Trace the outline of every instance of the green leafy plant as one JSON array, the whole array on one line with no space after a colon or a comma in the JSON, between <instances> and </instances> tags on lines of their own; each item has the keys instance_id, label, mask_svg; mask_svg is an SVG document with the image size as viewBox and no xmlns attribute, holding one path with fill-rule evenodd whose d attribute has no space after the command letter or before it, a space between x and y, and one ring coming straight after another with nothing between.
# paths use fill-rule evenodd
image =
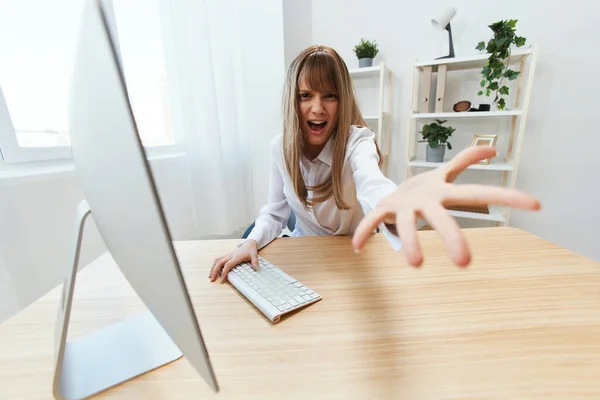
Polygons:
<instances>
[{"instance_id":1,"label":"green leafy plant","mask_svg":"<svg viewBox=\"0 0 600 400\"><path fill-rule=\"evenodd\" d=\"M442 126L448 120L442 120L436 119L434 123L424 125L422 131L418 133L422 134L424 140L419 141L422 142L427 142L431 148L435 148L440 145L446 145L450 151L452 147L448 140L451 136L455 130L455 128L448 126Z\"/></svg>"},{"instance_id":2,"label":"green leafy plant","mask_svg":"<svg viewBox=\"0 0 600 400\"><path fill-rule=\"evenodd\" d=\"M358 59L367 58L375 58L379 51L377 43L375 41L371 41L365 40L361 38L361 42L354 47L354 51Z\"/></svg>"},{"instance_id":3,"label":"green leafy plant","mask_svg":"<svg viewBox=\"0 0 600 400\"><path fill-rule=\"evenodd\" d=\"M479 84L483 89L476 93L480 96L484 94L489 97L494 91L495 97L493 103L497 105L498 109L505 109L506 103L502 95L509 95L509 87L503 84L505 78L511 81L516 79L521 72L513 70L508 67L510 60L512 45L519 47L525 45L526 38L516 35L516 25L518 20L513 19L499 21L487 26L492 30L493 34L492 38L486 44L483 40L477 44L476 49L482 51L489 53L488 61L482 70L481 74L483 78Z\"/></svg>"}]
</instances>

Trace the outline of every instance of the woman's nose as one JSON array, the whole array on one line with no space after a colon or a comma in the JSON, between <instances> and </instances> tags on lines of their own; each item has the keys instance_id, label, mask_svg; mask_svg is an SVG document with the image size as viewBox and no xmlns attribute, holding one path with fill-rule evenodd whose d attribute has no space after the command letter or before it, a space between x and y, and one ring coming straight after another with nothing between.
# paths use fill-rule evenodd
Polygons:
<instances>
[{"instance_id":1,"label":"woman's nose","mask_svg":"<svg viewBox=\"0 0 600 400\"><path fill-rule=\"evenodd\" d=\"M324 109L322 102L322 101L319 97L315 96L311 109L312 112L317 113L322 113Z\"/></svg>"}]
</instances>

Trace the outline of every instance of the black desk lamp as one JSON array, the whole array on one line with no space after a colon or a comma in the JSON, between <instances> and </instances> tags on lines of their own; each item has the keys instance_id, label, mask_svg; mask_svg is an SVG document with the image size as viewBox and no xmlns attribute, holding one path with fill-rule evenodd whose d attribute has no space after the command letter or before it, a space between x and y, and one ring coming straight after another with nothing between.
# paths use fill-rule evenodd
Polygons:
<instances>
[{"instance_id":1,"label":"black desk lamp","mask_svg":"<svg viewBox=\"0 0 600 400\"><path fill-rule=\"evenodd\" d=\"M431 20L433 26L440 30L447 30L449 35L449 54L446 56L435 58L437 59L454 58L455 56L453 42L451 27L450 21L455 17L456 13L456 9L452 7L445 10L444 12L439 18Z\"/></svg>"}]
</instances>

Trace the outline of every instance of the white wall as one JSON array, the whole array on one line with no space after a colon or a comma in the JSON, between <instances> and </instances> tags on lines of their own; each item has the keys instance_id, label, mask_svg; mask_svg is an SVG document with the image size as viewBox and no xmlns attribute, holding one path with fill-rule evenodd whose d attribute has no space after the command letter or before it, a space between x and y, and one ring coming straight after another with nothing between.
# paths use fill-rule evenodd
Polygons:
<instances>
[{"instance_id":1,"label":"white wall","mask_svg":"<svg viewBox=\"0 0 600 400\"><path fill-rule=\"evenodd\" d=\"M538 213L513 212L512 224L594 259L600 260L600 248L597 244L600 196L600 163L595 139L596 131L594 116L597 106L597 85L592 70L600 60L596 47L600 31L594 17L600 10L598 3L587 0L572 0L567 7L542 7L540 2L505 1L501 4L471 0L458 0L450 4L440 0L407 3L388 0L320 0L312 2L312 43L332 46L343 56L350 68L358 66L352 50L361 37L378 40L380 52L375 61L384 60L393 71L395 83L393 101L391 178L399 182L404 168L406 121L410 88L410 66L417 59L429 59L448 54L445 33L435 31L430 21L450 5L458 8L458 14L452 25L457 56L479 53L474 48L479 41L489 39L492 33L486 26L501 19L518 19L517 30L532 43L539 43L540 51L533 89L517 187L539 197L544 209ZM455 134L458 147L466 144L472 136L469 131L467 139ZM503 128L497 121L494 126L482 127L491 130ZM474 95L470 100L476 103L485 102Z\"/></svg>"},{"instance_id":2,"label":"white wall","mask_svg":"<svg viewBox=\"0 0 600 400\"><path fill-rule=\"evenodd\" d=\"M283 23L285 55L285 64L286 68L300 52L312 44L312 0L282 0L283 8Z\"/></svg>"}]
</instances>

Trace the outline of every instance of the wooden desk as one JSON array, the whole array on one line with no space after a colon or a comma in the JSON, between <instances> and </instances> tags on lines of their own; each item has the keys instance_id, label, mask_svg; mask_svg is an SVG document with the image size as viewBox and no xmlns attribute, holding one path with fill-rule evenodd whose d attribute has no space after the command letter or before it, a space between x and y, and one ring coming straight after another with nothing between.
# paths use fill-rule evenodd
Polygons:
<instances>
[{"instance_id":1,"label":"wooden desk","mask_svg":"<svg viewBox=\"0 0 600 400\"><path fill-rule=\"evenodd\" d=\"M600 399L600 264L514 228L466 229L465 233L473 249L473 263L467 270L451 266L436 232L419 232L427 259L421 270L405 266L402 256L393 252L381 234L374 236L358 257L352 251L349 237L280 239L268 246L261 254L322 294L323 300L286 319L273 326L229 285L210 284L207 277L211 257L229 250L236 241L178 242L176 247L222 391L214 396L184 358L103 394L97 398L124 399L281 399L341 398L346 399ZM0 399L51 399L51 388L54 323L59 294L58 288L0 326ZM73 332L79 335L139 311L142 307L107 255L80 272L73 316Z\"/></svg>"}]
</instances>

